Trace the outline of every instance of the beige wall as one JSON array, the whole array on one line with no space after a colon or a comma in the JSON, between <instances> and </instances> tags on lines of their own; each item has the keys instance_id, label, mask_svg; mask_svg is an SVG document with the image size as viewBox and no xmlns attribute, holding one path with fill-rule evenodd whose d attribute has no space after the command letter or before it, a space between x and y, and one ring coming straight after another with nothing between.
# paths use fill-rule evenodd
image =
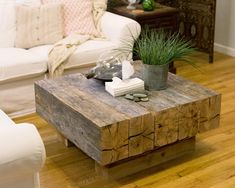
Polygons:
<instances>
[{"instance_id":1,"label":"beige wall","mask_svg":"<svg viewBox=\"0 0 235 188\"><path fill-rule=\"evenodd\" d=\"M235 56L235 0L217 0L216 16L215 35L215 51L219 51L226 54L230 55Z\"/></svg>"}]
</instances>

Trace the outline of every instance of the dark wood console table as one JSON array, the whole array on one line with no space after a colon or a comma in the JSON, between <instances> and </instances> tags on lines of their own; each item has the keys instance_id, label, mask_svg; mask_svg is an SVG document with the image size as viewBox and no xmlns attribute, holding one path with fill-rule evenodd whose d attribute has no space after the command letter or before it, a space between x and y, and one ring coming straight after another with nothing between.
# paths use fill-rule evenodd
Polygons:
<instances>
[{"instance_id":1,"label":"dark wood console table","mask_svg":"<svg viewBox=\"0 0 235 188\"><path fill-rule=\"evenodd\" d=\"M215 19L216 7L216 0L157 0L157 2L163 5L167 5L168 6L177 8L179 12L179 17L178 23L179 27L179 31L181 35L193 41L196 47L201 51L209 54L209 63L213 63L214 45ZM118 7L124 4L122 0L108 0L108 9L116 11L117 14L120 14L125 16L130 17L130 13L124 13L128 10L124 11L122 9L112 7ZM163 26L165 25L160 25Z\"/></svg>"},{"instance_id":2,"label":"dark wood console table","mask_svg":"<svg viewBox=\"0 0 235 188\"><path fill-rule=\"evenodd\" d=\"M179 31L182 35L188 37L186 38L192 39L198 49L204 52L209 54L209 63L213 63L214 43L215 21L216 4L216 0L158 0L159 3L178 8L180 13L179 14Z\"/></svg>"},{"instance_id":3,"label":"dark wood console table","mask_svg":"<svg viewBox=\"0 0 235 188\"><path fill-rule=\"evenodd\" d=\"M141 6L137 7L137 9L135 10L130 10L126 8L126 5L122 6L115 6L110 8L109 11L135 20L140 24L142 28L146 26L147 26L151 29L163 29L170 33L178 32L178 9L158 4L155 10L153 11L143 11ZM172 62L170 65L170 72L175 73L176 73L176 70Z\"/></svg>"},{"instance_id":4,"label":"dark wood console table","mask_svg":"<svg viewBox=\"0 0 235 188\"><path fill-rule=\"evenodd\" d=\"M171 7L160 5L158 4L155 10L151 11L143 11L141 6L140 6L135 10L130 10L125 7L127 6L121 6L113 7L110 11L117 14L127 17L131 18L137 21L142 27L147 26L152 29L158 29L160 28L165 29L171 32L178 32L178 9Z\"/></svg>"}]
</instances>

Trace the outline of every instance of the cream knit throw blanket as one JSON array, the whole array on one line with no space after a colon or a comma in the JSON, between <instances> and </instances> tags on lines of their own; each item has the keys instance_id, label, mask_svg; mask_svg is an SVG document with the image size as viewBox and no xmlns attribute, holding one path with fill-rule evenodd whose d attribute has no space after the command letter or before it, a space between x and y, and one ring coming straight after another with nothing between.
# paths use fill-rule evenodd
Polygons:
<instances>
[{"instance_id":1,"label":"cream knit throw blanket","mask_svg":"<svg viewBox=\"0 0 235 188\"><path fill-rule=\"evenodd\" d=\"M85 42L90 39L94 39L94 36L87 35L71 34L65 38L55 44L48 54L48 61L49 77L52 78L62 75L66 63L69 57L72 55L79 45ZM100 24L101 19L100 19L104 13L107 7L107 0L93 0L93 14L95 25L99 32L101 33L101 29Z\"/></svg>"}]
</instances>

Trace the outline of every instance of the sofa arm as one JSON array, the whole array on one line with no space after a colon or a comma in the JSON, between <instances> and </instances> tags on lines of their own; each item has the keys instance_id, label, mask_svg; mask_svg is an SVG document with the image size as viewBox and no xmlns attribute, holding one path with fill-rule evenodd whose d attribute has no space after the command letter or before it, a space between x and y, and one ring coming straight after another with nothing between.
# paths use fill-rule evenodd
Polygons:
<instances>
[{"instance_id":1,"label":"sofa arm","mask_svg":"<svg viewBox=\"0 0 235 188\"><path fill-rule=\"evenodd\" d=\"M115 14L111 13L106 11L104 15L102 16L101 21L101 27L102 31L106 37L114 42L119 46L128 41L128 43L132 43L133 44L135 39L137 39L140 33L141 29L141 28L140 24L133 20L129 18Z\"/></svg>"},{"instance_id":2,"label":"sofa arm","mask_svg":"<svg viewBox=\"0 0 235 188\"><path fill-rule=\"evenodd\" d=\"M31 124L26 123L22 123L14 126L4 127L0 129L0 149L1 153L0 158L0 181L8 179L11 177L15 177L20 176L27 174L31 174L39 171L42 167L45 161L46 156L45 151L44 145L40 136L35 126Z\"/></svg>"},{"instance_id":3,"label":"sofa arm","mask_svg":"<svg viewBox=\"0 0 235 188\"><path fill-rule=\"evenodd\" d=\"M15 123L3 112L0 108L0 129L3 127L15 126Z\"/></svg>"}]
</instances>

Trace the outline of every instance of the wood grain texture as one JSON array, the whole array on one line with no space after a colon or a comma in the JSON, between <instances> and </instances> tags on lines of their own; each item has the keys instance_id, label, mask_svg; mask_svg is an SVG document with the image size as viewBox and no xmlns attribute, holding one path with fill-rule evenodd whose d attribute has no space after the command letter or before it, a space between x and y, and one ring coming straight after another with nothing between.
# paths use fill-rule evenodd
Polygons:
<instances>
[{"instance_id":1,"label":"wood grain texture","mask_svg":"<svg viewBox=\"0 0 235 188\"><path fill-rule=\"evenodd\" d=\"M129 124L128 121L122 121L124 122L119 122L113 125L111 125L104 127L103 128L101 139L101 143L102 153L103 162L106 164L111 162L111 163L128 157L129 153L128 142L128 128Z\"/></svg>"},{"instance_id":2,"label":"wood grain texture","mask_svg":"<svg viewBox=\"0 0 235 188\"><path fill-rule=\"evenodd\" d=\"M189 156L186 155L158 166L121 179L105 180L100 175L95 172L94 161L80 150L75 147L65 148L57 139L57 133L52 126L35 114L28 116L15 119L16 122L29 122L34 123L43 139L46 148L47 156L46 162L40 173L41 188L96 188L100 187L105 188L147 188L152 187L156 188L167 187L174 187L177 182L180 182L180 187L190 188L191 187L202 187L231 188L235 187L234 169L235 161L235 122L234 118L235 114L235 58L230 57L219 53L215 53L215 59L214 64L207 64L207 54L199 53L193 59L204 73L201 73L190 66L182 63L176 63L178 74L184 77L200 84L218 91L222 96L220 126L216 129L198 134L196 141L195 152Z\"/></svg>"},{"instance_id":3,"label":"wood grain texture","mask_svg":"<svg viewBox=\"0 0 235 188\"><path fill-rule=\"evenodd\" d=\"M206 131L219 126L220 104L221 103L220 94L210 89L204 87L173 74L169 74L168 87L166 90L149 92L149 102L142 102L136 103L121 97L114 98L105 91L103 82L93 79L86 79L82 74L75 74L52 80L43 80L36 82L35 86L36 100L36 109L39 114L49 122L54 125L59 132L88 155L102 165L107 165L129 157L136 156L183 139L194 137L199 132ZM135 66L139 66L137 62Z\"/></svg>"},{"instance_id":4,"label":"wood grain texture","mask_svg":"<svg viewBox=\"0 0 235 188\"><path fill-rule=\"evenodd\" d=\"M177 142L158 149L152 152L147 153L143 155L137 157L131 158L127 160L117 164L105 166L101 166L100 164L96 163L95 164L95 168L97 173L109 179L112 178L120 178L137 173L137 172L148 169L155 166L186 154L188 154L194 151L195 147L195 137L191 137L191 138L183 140Z\"/></svg>"}]
</instances>

